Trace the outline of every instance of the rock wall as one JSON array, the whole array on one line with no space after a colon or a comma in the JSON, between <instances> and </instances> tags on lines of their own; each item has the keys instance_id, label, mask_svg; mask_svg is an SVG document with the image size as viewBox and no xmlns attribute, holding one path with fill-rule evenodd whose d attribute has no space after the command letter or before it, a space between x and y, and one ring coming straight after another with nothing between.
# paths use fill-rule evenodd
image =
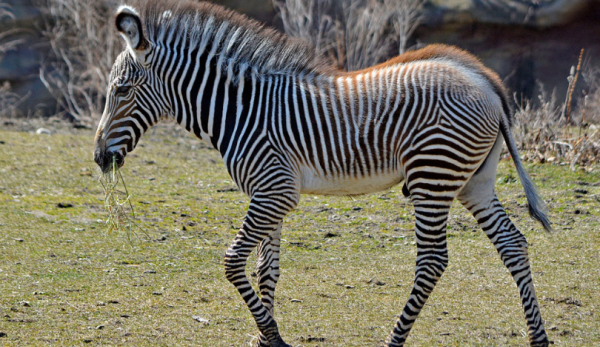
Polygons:
<instances>
[{"instance_id":1,"label":"rock wall","mask_svg":"<svg viewBox=\"0 0 600 347\"><path fill-rule=\"evenodd\" d=\"M567 79L571 66L576 65L582 48L586 49L586 55L591 63L600 64L600 1L595 0L433 0L428 10L428 21L417 30L414 39L417 44L442 43L453 44L472 52L498 73L512 92L516 93L517 98L535 99L539 92L539 83L543 84L547 92L551 92L555 88L559 99L564 100L568 84ZM576 93L577 96L585 86L581 78Z\"/></svg>"}]
</instances>

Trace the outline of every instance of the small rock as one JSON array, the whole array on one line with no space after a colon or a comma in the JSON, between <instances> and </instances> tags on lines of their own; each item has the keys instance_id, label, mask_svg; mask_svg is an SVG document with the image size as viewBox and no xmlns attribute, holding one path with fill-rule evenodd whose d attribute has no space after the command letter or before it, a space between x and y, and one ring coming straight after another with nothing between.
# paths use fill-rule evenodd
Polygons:
<instances>
[{"instance_id":1,"label":"small rock","mask_svg":"<svg viewBox=\"0 0 600 347\"><path fill-rule=\"evenodd\" d=\"M450 313L447 311L443 311L442 314L447 315Z\"/></svg>"},{"instance_id":2,"label":"small rock","mask_svg":"<svg viewBox=\"0 0 600 347\"><path fill-rule=\"evenodd\" d=\"M158 273L154 270L147 270L142 273L146 274L153 274Z\"/></svg>"},{"instance_id":3,"label":"small rock","mask_svg":"<svg viewBox=\"0 0 600 347\"><path fill-rule=\"evenodd\" d=\"M92 339L84 339L83 342L86 343L91 343L92 341Z\"/></svg>"},{"instance_id":4,"label":"small rock","mask_svg":"<svg viewBox=\"0 0 600 347\"><path fill-rule=\"evenodd\" d=\"M154 292L151 294L158 296L163 295L163 293L161 292Z\"/></svg>"},{"instance_id":5,"label":"small rock","mask_svg":"<svg viewBox=\"0 0 600 347\"><path fill-rule=\"evenodd\" d=\"M39 128L36 130L36 134L38 135L42 134L47 135L51 135L51 131L45 128Z\"/></svg>"},{"instance_id":6,"label":"small rock","mask_svg":"<svg viewBox=\"0 0 600 347\"><path fill-rule=\"evenodd\" d=\"M291 302L298 303L304 302L302 301L304 300L297 299L291 299Z\"/></svg>"},{"instance_id":7,"label":"small rock","mask_svg":"<svg viewBox=\"0 0 600 347\"><path fill-rule=\"evenodd\" d=\"M337 234L332 232L328 232L323 236L326 238L330 238L340 236Z\"/></svg>"},{"instance_id":8,"label":"small rock","mask_svg":"<svg viewBox=\"0 0 600 347\"><path fill-rule=\"evenodd\" d=\"M583 195L588 194L588 190L584 189L581 189L579 188L574 190L575 193L583 194L585 194Z\"/></svg>"},{"instance_id":9,"label":"small rock","mask_svg":"<svg viewBox=\"0 0 600 347\"><path fill-rule=\"evenodd\" d=\"M106 303L101 301L98 301L96 305L97 306L106 306Z\"/></svg>"},{"instance_id":10,"label":"small rock","mask_svg":"<svg viewBox=\"0 0 600 347\"><path fill-rule=\"evenodd\" d=\"M31 307L31 304L27 301L21 301L19 304L24 307Z\"/></svg>"},{"instance_id":11,"label":"small rock","mask_svg":"<svg viewBox=\"0 0 600 347\"><path fill-rule=\"evenodd\" d=\"M73 204L69 203L59 202L57 205L58 208L69 208L73 207Z\"/></svg>"},{"instance_id":12,"label":"small rock","mask_svg":"<svg viewBox=\"0 0 600 347\"><path fill-rule=\"evenodd\" d=\"M119 301L115 300L109 300L108 303L111 304L119 304Z\"/></svg>"},{"instance_id":13,"label":"small rock","mask_svg":"<svg viewBox=\"0 0 600 347\"><path fill-rule=\"evenodd\" d=\"M105 326L103 325L99 325L95 327L96 330L100 330L104 329Z\"/></svg>"},{"instance_id":14,"label":"small rock","mask_svg":"<svg viewBox=\"0 0 600 347\"><path fill-rule=\"evenodd\" d=\"M438 334L441 336L448 336L451 334L447 332L443 333Z\"/></svg>"},{"instance_id":15,"label":"small rock","mask_svg":"<svg viewBox=\"0 0 600 347\"><path fill-rule=\"evenodd\" d=\"M192 316L193 319L200 323L201 323L205 325L210 325L209 320L203 318L199 316Z\"/></svg>"},{"instance_id":16,"label":"small rock","mask_svg":"<svg viewBox=\"0 0 600 347\"><path fill-rule=\"evenodd\" d=\"M14 238L14 241L19 242L24 242L24 240L19 238Z\"/></svg>"},{"instance_id":17,"label":"small rock","mask_svg":"<svg viewBox=\"0 0 600 347\"><path fill-rule=\"evenodd\" d=\"M7 335L7 334L3 332L0 332L0 338L8 336Z\"/></svg>"},{"instance_id":18,"label":"small rock","mask_svg":"<svg viewBox=\"0 0 600 347\"><path fill-rule=\"evenodd\" d=\"M344 287L347 289L351 289L356 288L354 286L350 285L345 285Z\"/></svg>"},{"instance_id":19,"label":"small rock","mask_svg":"<svg viewBox=\"0 0 600 347\"><path fill-rule=\"evenodd\" d=\"M120 314L120 317L125 318L129 318L130 316L126 314L122 314L121 316Z\"/></svg>"}]
</instances>

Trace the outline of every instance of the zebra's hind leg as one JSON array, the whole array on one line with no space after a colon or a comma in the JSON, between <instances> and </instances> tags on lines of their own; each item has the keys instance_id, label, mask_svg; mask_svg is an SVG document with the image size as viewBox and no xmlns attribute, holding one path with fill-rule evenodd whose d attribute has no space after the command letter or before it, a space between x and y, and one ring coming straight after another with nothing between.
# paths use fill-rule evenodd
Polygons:
<instances>
[{"instance_id":1,"label":"zebra's hind leg","mask_svg":"<svg viewBox=\"0 0 600 347\"><path fill-rule=\"evenodd\" d=\"M256 246L276 231L287 213L297 206L299 195L293 186L287 189L280 183L276 194L258 192L253 195L244 223L226 253L225 260L225 273L227 278L236 288L246 303L255 320L261 334L265 337L271 347L291 347L284 342L279 333L277 324L269 310L261 301L252 287L245 273L245 269L248 256Z\"/></svg>"},{"instance_id":2,"label":"zebra's hind leg","mask_svg":"<svg viewBox=\"0 0 600 347\"><path fill-rule=\"evenodd\" d=\"M448 264L448 257L446 235L446 225L452 199L441 200L434 198L423 199L413 194L411 198L414 204L416 219L415 229L417 244L417 254L414 284L410 295L401 315L386 342L386 346L391 347L403 346L418 315Z\"/></svg>"},{"instance_id":3,"label":"zebra's hind leg","mask_svg":"<svg viewBox=\"0 0 600 347\"><path fill-rule=\"evenodd\" d=\"M549 341L544 326L536 296L532 279L526 239L513 224L502 207L495 194L494 187L498 158L501 146L501 140L495 147L490 158L482 169L473 176L462 190L458 196L459 201L472 213L478 223L494 245L502 260L516 282L520 295L528 326L528 332L531 346L542 347L549 346Z\"/></svg>"},{"instance_id":4,"label":"zebra's hind leg","mask_svg":"<svg viewBox=\"0 0 600 347\"><path fill-rule=\"evenodd\" d=\"M478 199L473 199L473 196L462 196L458 197L465 207L470 210L497 250L504 264L508 269L517 285L528 325L528 333L531 346L545 347L550 344L545 330L533 284L529 260L527 243L526 239L514 225L505 212L496 196Z\"/></svg>"},{"instance_id":5,"label":"zebra's hind leg","mask_svg":"<svg viewBox=\"0 0 600 347\"><path fill-rule=\"evenodd\" d=\"M273 318L274 316L274 293L276 285L280 275L279 264L280 242L282 222L278 227L266 238L260 244L257 251L258 257L257 263L258 277L258 284L261 297L261 301ZM269 340L260 332L256 347L270 347Z\"/></svg>"}]
</instances>

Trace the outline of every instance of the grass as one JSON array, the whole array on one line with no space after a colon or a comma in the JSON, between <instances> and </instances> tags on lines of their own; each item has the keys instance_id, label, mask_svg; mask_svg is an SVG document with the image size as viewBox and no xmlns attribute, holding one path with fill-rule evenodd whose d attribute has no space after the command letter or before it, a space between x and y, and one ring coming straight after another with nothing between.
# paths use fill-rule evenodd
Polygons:
<instances>
[{"instance_id":1,"label":"grass","mask_svg":"<svg viewBox=\"0 0 600 347\"><path fill-rule=\"evenodd\" d=\"M134 152L127 156L123 172L140 227L146 231L147 237L128 239L124 233L107 234L103 190L97 179L99 171L92 160L93 131L79 130L72 134L45 136L22 132L0 131L0 334L1 346L75 345L182 346L248 346L256 334L255 324L239 295L224 277L222 259L243 218L248 201L232 184L217 152L192 137L164 127L151 129ZM412 207L397 187L386 192L354 198L304 196L299 207L287 217L283 232L282 275L276 294L276 313L284 339L295 346L381 346L408 297L413 277L415 254ZM518 227L528 238L536 288L550 338L558 346L594 346L600 344L600 212L598 207L600 175L557 165L526 165L549 206L556 233L547 233L527 216L525 197L511 162L502 160L498 174L497 193ZM407 342L411 346L527 346L525 323L516 286L490 243L463 207L453 207L448 228L450 265L420 316ZM194 315L208 320L208 325L194 320Z\"/></svg>"},{"instance_id":2,"label":"grass","mask_svg":"<svg viewBox=\"0 0 600 347\"><path fill-rule=\"evenodd\" d=\"M131 237L134 232L135 222L135 211L131 199L132 197L129 192L122 174L116 163L116 159L113 155L112 160L112 166L110 170L100 176L99 180L104 192L104 206L108 216L106 223L108 227L107 233L110 235L114 230L119 231L125 231L129 241L131 242Z\"/></svg>"}]
</instances>

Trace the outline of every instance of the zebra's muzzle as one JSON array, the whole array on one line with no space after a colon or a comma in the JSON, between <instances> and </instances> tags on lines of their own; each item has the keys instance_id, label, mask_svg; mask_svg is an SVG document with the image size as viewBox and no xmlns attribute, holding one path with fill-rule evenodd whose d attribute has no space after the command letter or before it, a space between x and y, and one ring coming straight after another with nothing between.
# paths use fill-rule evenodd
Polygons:
<instances>
[{"instance_id":1,"label":"zebra's muzzle","mask_svg":"<svg viewBox=\"0 0 600 347\"><path fill-rule=\"evenodd\" d=\"M124 157L121 153L117 152L107 152L95 151L94 156L94 160L98 165L101 169L103 173L109 172L113 167L113 162L119 169L124 163Z\"/></svg>"}]
</instances>

